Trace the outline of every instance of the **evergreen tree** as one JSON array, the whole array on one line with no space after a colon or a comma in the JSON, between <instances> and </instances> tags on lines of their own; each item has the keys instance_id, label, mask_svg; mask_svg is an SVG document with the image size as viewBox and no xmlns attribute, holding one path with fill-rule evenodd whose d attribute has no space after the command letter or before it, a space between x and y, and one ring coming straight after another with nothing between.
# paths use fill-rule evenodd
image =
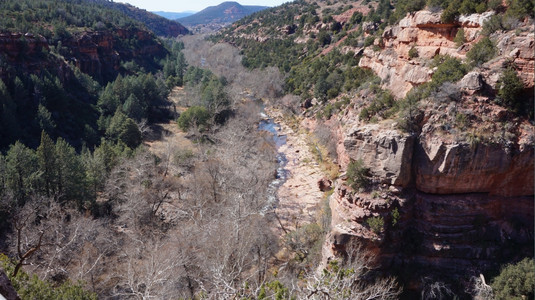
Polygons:
<instances>
[{"instance_id":1,"label":"evergreen tree","mask_svg":"<svg viewBox=\"0 0 535 300\"><path fill-rule=\"evenodd\" d=\"M131 94L123 105L123 112L129 117L137 121L140 121L141 119L146 117L145 108L143 104L141 102L138 97L137 97L133 94Z\"/></svg>"},{"instance_id":2,"label":"evergreen tree","mask_svg":"<svg viewBox=\"0 0 535 300\"><path fill-rule=\"evenodd\" d=\"M80 157L76 153L75 149L71 146L64 139L60 138L56 141L55 150L57 159L56 174L57 191L60 196L68 200L75 199L83 199L85 188L83 183L84 179L83 168Z\"/></svg>"},{"instance_id":3,"label":"evergreen tree","mask_svg":"<svg viewBox=\"0 0 535 300\"><path fill-rule=\"evenodd\" d=\"M8 187L13 193L20 203L23 203L25 196L30 193L37 180L37 157L34 151L18 141L13 145L11 146L6 155L6 171L7 175L6 182Z\"/></svg>"},{"instance_id":4,"label":"evergreen tree","mask_svg":"<svg viewBox=\"0 0 535 300\"><path fill-rule=\"evenodd\" d=\"M55 144L45 131L43 130L41 134L41 142L36 152L38 160L39 171L41 172L44 183L44 187L47 197L49 197L56 194L55 184L56 174L56 161Z\"/></svg>"}]
</instances>

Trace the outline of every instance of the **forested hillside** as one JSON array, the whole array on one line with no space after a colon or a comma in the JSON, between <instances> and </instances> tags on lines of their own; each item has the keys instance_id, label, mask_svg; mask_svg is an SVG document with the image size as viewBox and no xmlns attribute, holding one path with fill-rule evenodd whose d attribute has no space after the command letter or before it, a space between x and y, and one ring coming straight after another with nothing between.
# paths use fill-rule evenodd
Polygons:
<instances>
[{"instance_id":1,"label":"forested hillside","mask_svg":"<svg viewBox=\"0 0 535 300\"><path fill-rule=\"evenodd\" d=\"M30 32L41 35L48 39L50 39L65 27L77 28L85 30L89 29L98 30L115 27L126 28L130 26L145 26L157 35L175 37L180 34L187 34L187 30L180 24L127 4L116 3L108 0L74 1L52 1L40 0L38 1L3 1L0 5L2 16L1 26L3 30L19 32ZM54 26L44 26L49 24Z\"/></svg>"},{"instance_id":2,"label":"forested hillside","mask_svg":"<svg viewBox=\"0 0 535 300\"><path fill-rule=\"evenodd\" d=\"M63 137L78 149L84 144L89 147L98 145L106 130L108 121L97 121L115 113L104 110L98 105L100 92L109 82L113 82L119 74L138 88L145 90L145 94L136 94L137 98L128 102L128 106L137 106L141 108L125 108L125 110L137 110L135 121L156 117L151 107L162 105L168 92L164 81L169 77L155 76L162 67L169 52L165 45L139 21L133 19L116 8L124 6L105 1L45 1L3 1L0 5L1 23L0 51L2 67L0 71L2 95L0 148L6 150L8 146L18 140L33 148L37 147L40 133L43 129L54 138ZM127 98L118 100L120 105L126 103Z\"/></svg>"}]
</instances>

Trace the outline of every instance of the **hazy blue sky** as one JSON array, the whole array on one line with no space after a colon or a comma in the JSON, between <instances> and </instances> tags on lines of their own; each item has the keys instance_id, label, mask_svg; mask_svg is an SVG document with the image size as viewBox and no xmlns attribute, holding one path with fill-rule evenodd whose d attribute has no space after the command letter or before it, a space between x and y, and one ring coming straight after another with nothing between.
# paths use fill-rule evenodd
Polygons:
<instances>
[{"instance_id":1,"label":"hazy blue sky","mask_svg":"<svg viewBox=\"0 0 535 300\"><path fill-rule=\"evenodd\" d=\"M226 1L227 0L115 0L118 2L129 3L140 8L150 11L163 11L172 12L195 11L199 11L209 6L214 6ZM275 6L291 1L289 0L232 0L243 5Z\"/></svg>"}]
</instances>

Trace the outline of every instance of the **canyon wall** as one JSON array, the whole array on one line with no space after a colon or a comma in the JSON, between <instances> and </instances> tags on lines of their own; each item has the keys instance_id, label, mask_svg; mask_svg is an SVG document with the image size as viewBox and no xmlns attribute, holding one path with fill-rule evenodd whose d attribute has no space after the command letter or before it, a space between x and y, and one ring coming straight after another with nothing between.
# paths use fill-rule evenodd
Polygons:
<instances>
[{"instance_id":1,"label":"canyon wall","mask_svg":"<svg viewBox=\"0 0 535 300\"><path fill-rule=\"evenodd\" d=\"M346 184L347 175L342 174L330 199L332 214L332 229L324 246L324 263L345 253L351 245L358 242L380 258L382 268L391 274L396 274L409 293L420 289L428 282L442 281L458 291L465 291L472 276L494 273L502 264L533 256L534 196L534 127L526 118L496 117L510 113L489 101L489 91L483 92L484 86L493 93L500 75L510 62L514 63L526 89L533 89L534 68L533 49L533 25L526 24L520 32L501 32L493 36L499 52L498 56L481 67L475 69L456 85L463 93L456 106L460 109L470 106L479 118L490 118L486 121L475 121L471 125L474 132L483 130L485 122L502 129L510 125L513 138L488 142L449 136L428 105L421 108L424 116L417 133L408 133L397 130L394 121L384 121L371 125L358 120L358 110L351 110L338 118L336 127L338 159L342 169L346 169L350 161L359 160L369 169L371 184L366 188L354 190ZM440 24L440 14L422 11L408 15L394 27L387 27L379 43L381 50L365 49L359 66L373 70L382 80L383 86L400 99L412 88L431 80L434 70L428 66L428 60L438 54L446 54L464 59L467 51L479 40L482 23L490 17L491 13L461 17L458 22L451 24ZM468 41L458 48L453 41L458 28L464 28ZM384 224L378 228L368 223L372 218L384 220ZM419 58L409 58L408 51L413 47L418 50Z\"/></svg>"},{"instance_id":2,"label":"canyon wall","mask_svg":"<svg viewBox=\"0 0 535 300\"><path fill-rule=\"evenodd\" d=\"M105 81L112 80L120 72L121 62L136 61L139 65L152 64L154 58L163 58L168 52L163 46L150 32L140 29L132 28L130 29L118 29L114 32L110 31L88 31L79 33L60 41L61 49L56 50L64 57L60 58L51 57L45 58L50 52L50 44L44 37L31 34L11 33L0 33L0 53L12 65L26 69L28 73L37 74L42 70L62 68L67 68L66 63L72 63L85 73ZM7 70L0 70L1 76L6 76Z\"/></svg>"}]
</instances>

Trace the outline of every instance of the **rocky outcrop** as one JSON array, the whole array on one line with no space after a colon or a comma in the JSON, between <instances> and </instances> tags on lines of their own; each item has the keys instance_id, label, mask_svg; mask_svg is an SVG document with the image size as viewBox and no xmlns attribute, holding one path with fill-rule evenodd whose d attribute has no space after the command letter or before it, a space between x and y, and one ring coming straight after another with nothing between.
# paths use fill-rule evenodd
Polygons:
<instances>
[{"instance_id":1,"label":"rocky outcrop","mask_svg":"<svg viewBox=\"0 0 535 300\"><path fill-rule=\"evenodd\" d=\"M408 60L404 60L394 51L386 51L376 52L369 48L366 48L363 53L363 57L360 59L359 66L363 68L368 68L374 71L384 82L384 88L390 89L396 97L401 98L415 86L417 86L431 80L432 70L421 65L417 62L409 62Z\"/></svg>"},{"instance_id":2,"label":"rocky outcrop","mask_svg":"<svg viewBox=\"0 0 535 300\"><path fill-rule=\"evenodd\" d=\"M119 72L121 61L128 61L132 60L145 61L154 57L164 57L167 52L161 43L156 40L152 33L147 31L135 28L128 29L117 29L115 33L105 31L89 32L85 32L64 42L64 45L68 46L70 51L66 58L71 61L83 72L102 79L106 81L114 78ZM135 43L137 47L131 47L127 45L130 43Z\"/></svg>"},{"instance_id":3,"label":"rocky outcrop","mask_svg":"<svg viewBox=\"0 0 535 300\"><path fill-rule=\"evenodd\" d=\"M503 263L531 256L533 252L533 196L506 197L484 193L442 194L428 194L413 188L401 188L384 185L377 187L373 193L355 193L341 182L337 182L335 193L331 196L330 203L332 214L332 229L323 248L324 263L334 257L344 255L352 245L359 244L379 259L381 267L389 274L396 274L403 285L408 295L423 288L425 278L444 282L461 291L466 290L471 277L490 270L498 270ZM380 218L384 222L380 229L370 227L367 221L372 218Z\"/></svg>"},{"instance_id":4,"label":"rocky outcrop","mask_svg":"<svg viewBox=\"0 0 535 300\"><path fill-rule=\"evenodd\" d=\"M5 32L0 34L0 53L7 61L11 65L19 67L27 70L31 73L37 73L49 66L48 62L42 60L41 58L42 52L49 52L49 46L47 40L43 37L38 35L17 33L11 33ZM5 68L0 68L0 77L4 78L6 70Z\"/></svg>"},{"instance_id":5,"label":"rocky outcrop","mask_svg":"<svg viewBox=\"0 0 535 300\"><path fill-rule=\"evenodd\" d=\"M440 14L427 11L420 11L409 14L396 25L387 27L384 31L381 42L383 51L374 51L369 48L364 50L359 66L373 70L383 81L383 87L389 89L398 98L404 97L408 91L414 87L431 80L433 73L433 69L428 68L419 58L429 59L439 54L448 55L464 59L467 51L473 43L477 42L483 25L495 12L489 12L459 17L458 22L446 24L440 22ZM484 69L480 71L482 81L494 88L504 68L513 63L524 83L526 89L533 89L535 80L534 43L533 24L524 25L524 30L511 31L507 33L497 32L492 36L499 51L499 57L486 64ZM453 41L460 27L464 30L466 45L459 47ZM410 59L409 52L412 48L417 49L418 58ZM474 77L466 78L473 81Z\"/></svg>"},{"instance_id":6,"label":"rocky outcrop","mask_svg":"<svg viewBox=\"0 0 535 300\"><path fill-rule=\"evenodd\" d=\"M112 33L96 32L86 32L79 36L73 38L65 44L69 47L72 56L67 59L71 60L82 72L95 76L100 76L104 73L112 74L118 71L120 64L120 58L118 53L114 50L115 42Z\"/></svg>"},{"instance_id":7,"label":"rocky outcrop","mask_svg":"<svg viewBox=\"0 0 535 300\"><path fill-rule=\"evenodd\" d=\"M443 142L438 138L432 138L422 137L415 153L415 172L416 188L420 191L427 193L440 194L485 193L509 197L516 196L526 196L533 195L534 191L533 183L534 179L534 147L524 147L523 152L512 145L481 144L471 145L464 143L458 143L448 144Z\"/></svg>"},{"instance_id":8,"label":"rocky outcrop","mask_svg":"<svg viewBox=\"0 0 535 300\"><path fill-rule=\"evenodd\" d=\"M144 66L145 62L152 63L154 57L164 58L168 52L159 41L155 38L153 34L145 30L134 28L128 29L117 29L115 33L110 31L91 31L83 32L61 41L61 49L57 49L67 62L71 62L83 72L106 81L112 80L120 72L120 62L135 60L138 64ZM10 64L23 68L29 73L39 73L47 68L60 69L60 73L65 73L68 68L65 62L49 55L50 48L48 42L44 37L27 33L0 33L0 54L3 54ZM0 70L0 77L5 77L5 70ZM137 45L132 48L131 43Z\"/></svg>"},{"instance_id":9,"label":"rocky outcrop","mask_svg":"<svg viewBox=\"0 0 535 300\"><path fill-rule=\"evenodd\" d=\"M358 110L349 110L338 120L341 125L336 129L338 161L344 170L350 160L361 159L372 175L370 187L356 191L345 184L346 178L337 181L330 202L332 214L332 229L323 248L324 264L331 258L342 255L356 242L378 257L382 267L390 274L397 274L408 292L421 290L426 280L445 282L462 294L466 289L471 276L498 270L501 265L532 255L533 247L535 149L533 143L534 127L521 117L514 119L510 111L491 102L492 89L507 63L518 59L515 68L527 70L527 75L521 75L524 80L534 73L530 71L533 55L527 55L534 45L532 32L521 32L520 34L496 36L502 55L485 65L470 72L454 86L460 88L464 96L446 104L439 101L421 106L424 117L418 122L421 130L411 135L396 130L394 121L384 119L376 124L364 124L358 120ZM406 77L411 72L402 69L411 65L411 60L395 60L398 53L394 47L375 52L366 48L361 62L376 71L393 93L413 86ZM485 142L449 136L441 127L449 122L441 120L447 114L441 112L455 106L457 112L471 111L474 121L471 133L484 134L485 122L496 123L506 120L510 123L491 127L515 136ZM421 20L432 28L443 30L431 16L414 18L415 29ZM353 98L354 107L365 107L366 96ZM368 224L372 218L384 220L380 228ZM523 81L526 88L533 87L533 83ZM431 79L429 75L422 83Z\"/></svg>"},{"instance_id":10,"label":"rocky outcrop","mask_svg":"<svg viewBox=\"0 0 535 300\"><path fill-rule=\"evenodd\" d=\"M499 51L500 57L493 63L498 67L502 67L513 62L518 74L522 79L526 89L533 89L535 80L535 58L534 54L535 34L534 35L535 26L531 24L526 31L517 33L512 31L504 34L498 35L496 45ZM500 72L501 68L491 68L487 75L489 84L494 87Z\"/></svg>"},{"instance_id":11,"label":"rocky outcrop","mask_svg":"<svg viewBox=\"0 0 535 300\"><path fill-rule=\"evenodd\" d=\"M411 168L414 137L407 134L402 134L396 130L381 130L380 124L372 124L371 125L357 126L348 131L343 142L344 147L351 160L361 159L366 167L370 168L373 176L377 178L383 183L400 186L407 186L411 179Z\"/></svg>"},{"instance_id":12,"label":"rocky outcrop","mask_svg":"<svg viewBox=\"0 0 535 300\"><path fill-rule=\"evenodd\" d=\"M396 97L401 98L414 87L431 80L433 70L429 68L419 59L410 59L409 52L412 48L417 49L418 58L429 59L439 54L445 54L457 57L464 57L466 51L458 48L453 40L459 28L463 28L467 42L473 42L477 37L481 29L481 24L490 17L493 13L478 14L460 17L459 22L445 24L440 21L440 13L435 13L428 11L420 11L409 14L396 25L387 27L382 36L383 51L376 52L368 48L364 52L358 66L372 70L384 81L384 88L390 89Z\"/></svg>"},{"instance_id":13,"label":"rocky outcrop","mask_svg":"<svg viewBox=\"0 0 535 300\"><path fill-rule=\"evenodd\" d=\"M48 42L45 38L39 35L35 35L28 33L24 34L20 33L0 33L0 52L7 54L7 55L10 60L14 60L20 56L28 56L35 55L44 50L49 50Z\"/></svg>"}]
</instances>

